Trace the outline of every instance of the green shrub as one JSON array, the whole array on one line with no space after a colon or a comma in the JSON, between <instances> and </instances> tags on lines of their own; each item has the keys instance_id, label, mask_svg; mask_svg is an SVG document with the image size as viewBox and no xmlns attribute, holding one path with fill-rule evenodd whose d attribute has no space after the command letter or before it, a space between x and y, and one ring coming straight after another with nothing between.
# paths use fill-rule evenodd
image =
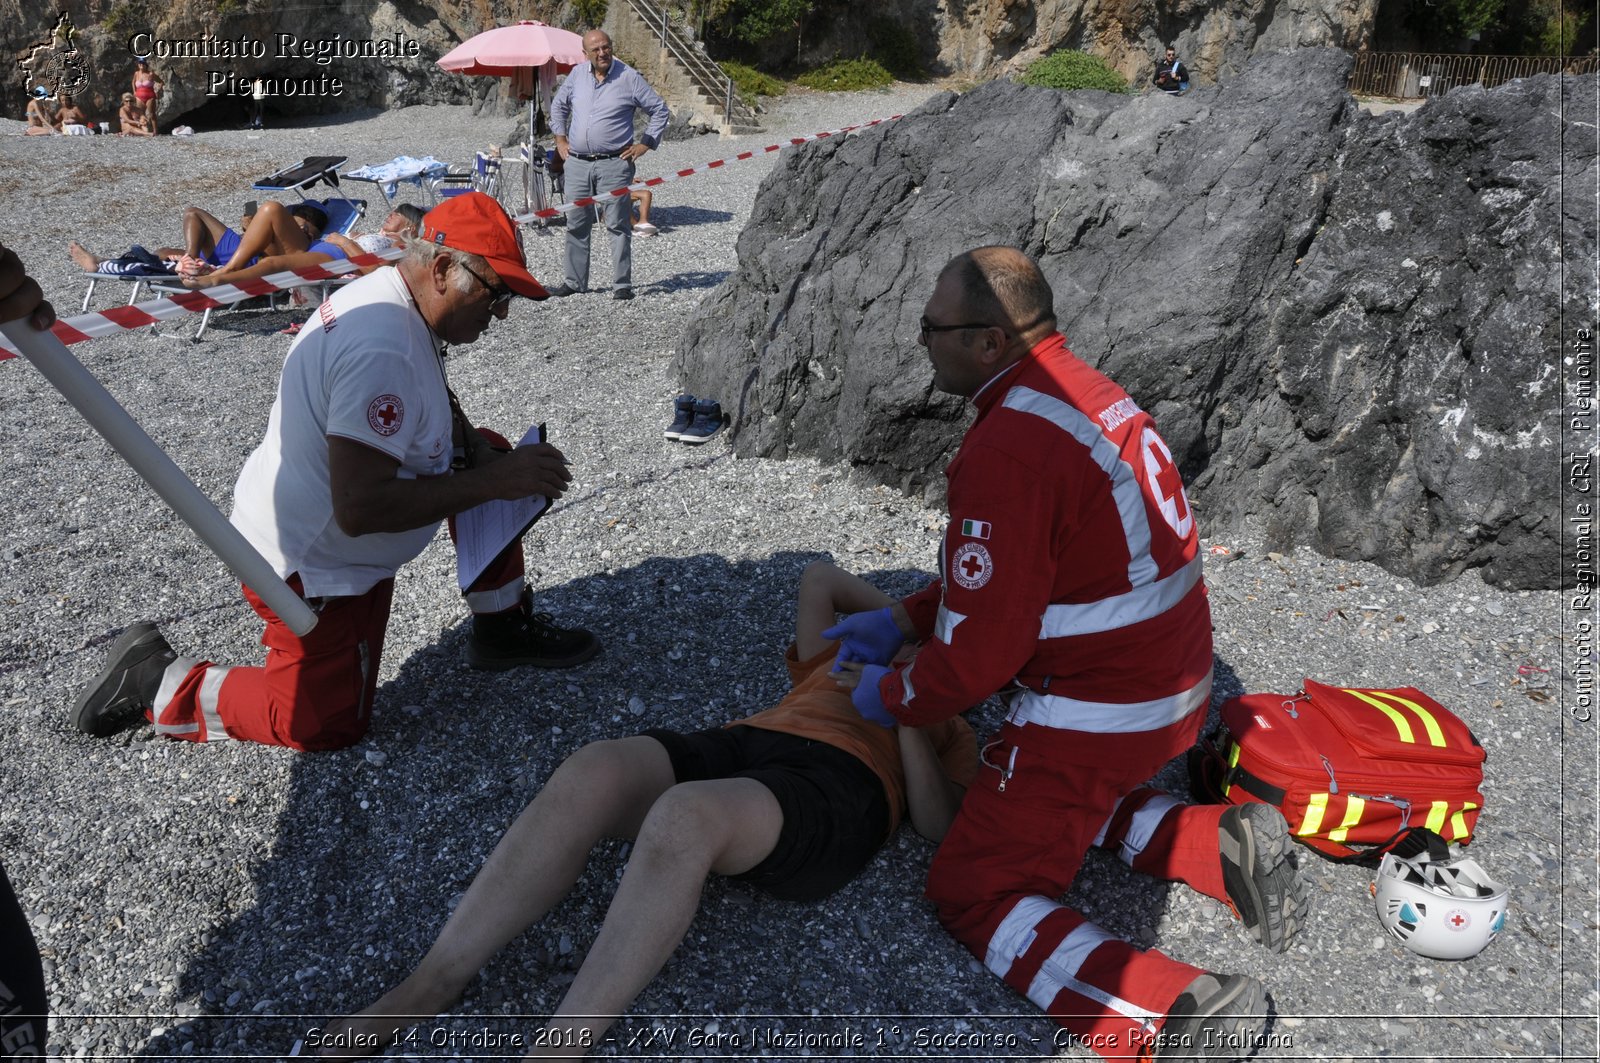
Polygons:
<instances>
[{"instance_id":1,"label":"green shrub","mask_svg":"<svg viewBox=\"0 0 1600 1063\"><path fill-rule=\"evenodd\" d=\"M608 4L607 0L574 0L573 7L577 20L580 25L591 27L598 27L602 25L607 11Z\"/></svg>"},{"instance_id":2,"label":"green shrub","mask_svg":"<svg viewBox=\"0 0 1600 1063\"><path fill-rule=\"evenodd\" d=\"M120 2L113 6L101 23L101 27L114 38L124 38L140 28L146 28L147 19L140 3Z\"/></svg>"},{"instance_id":3,"label":"green shrub","mask_svg":"<svg viewBox=\"0 0 1600 1063\"><path fill-rule=\"evenodd\" d=\"M820 67L802 74L796 79L799 84L809 88L826 91L854 91L888 86L894 82L893 75L877 60L869 58L836 59Z\"/></svg>"},{"instance_id":4,"label":"green shrub","mask_svg":"<svg viewBox=\"0 0 1600 1063\"><path fill-rule=\"evenodd\" d=\"M869 20L866 27L868 53L900 80L922 80L926 75L922 62L921 51L915 34L900 21L884 17L876 17Z\"/></svg>"},{"instance_id":5,"label":"green shrub","mask_svg":"<svg viewBox=\"0 0 1600 1063\"><path fill-rule=\"evenodd\" d=\"M758 96L780 96L786 92L787 86L785 82L745 64L733 61L724 61L719 64L723 70L734 82L737 91L742 98L751 100Z\"/></svg>"},{"instance_id":6,"label":"green shrub","mask_svg":"<svg viewBox=\"0 0 1600 1063\"><path fill-rule=\"evenodd\" d=\"M1100 58L1080 51L1062 50L1040 58L1029 65L1021 80L1023 84L1064 90L1093 89L1122 93L1130 91L1127 83L1121 75L1108 67Z\"/></svg>"}]
</instances>

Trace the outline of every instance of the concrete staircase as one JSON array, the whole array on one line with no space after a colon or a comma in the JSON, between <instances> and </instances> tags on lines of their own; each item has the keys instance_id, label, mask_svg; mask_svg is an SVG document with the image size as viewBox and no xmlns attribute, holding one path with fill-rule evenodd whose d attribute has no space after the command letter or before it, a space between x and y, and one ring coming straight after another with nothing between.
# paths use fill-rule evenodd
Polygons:
<instances>
[{"instance_id":1,"label":"concrete staircase","mask_svg":"<svg viewBox=\"0 0 1600 1063\"><path fill-rule=\"evenodd\" d=\"M605 21L618 51L643 63L641 70L670 105L686 108L710 125L719 126L723 136L742 135L762 131L756 115L732 90L730 80L717 64L689 42L672 25L664 10L651 0L611 0ZM646 56L654 56L654 63L644 62Z\"/></svg>"}]
</instances>

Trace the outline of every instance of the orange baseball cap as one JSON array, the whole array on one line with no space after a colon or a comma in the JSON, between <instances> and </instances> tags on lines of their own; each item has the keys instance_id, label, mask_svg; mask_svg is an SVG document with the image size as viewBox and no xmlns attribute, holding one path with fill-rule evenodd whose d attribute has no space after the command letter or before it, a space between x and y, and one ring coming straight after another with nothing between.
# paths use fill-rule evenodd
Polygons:
<instances>
[{"instance_id":1,"label":"orange baseball cap","mask_svg":"<svg viewBox=\"0 0 1600 1063\"><path fill-rule=\"evenodd\" d=\"M514 223L495 199L479 191L472 191L447 199L423 217L420 239L456 250L479 255L486 259L508 288L520 295L533 299L546 299L547 290L527 271L519 234Z\"/></svg>"}]
</instances>

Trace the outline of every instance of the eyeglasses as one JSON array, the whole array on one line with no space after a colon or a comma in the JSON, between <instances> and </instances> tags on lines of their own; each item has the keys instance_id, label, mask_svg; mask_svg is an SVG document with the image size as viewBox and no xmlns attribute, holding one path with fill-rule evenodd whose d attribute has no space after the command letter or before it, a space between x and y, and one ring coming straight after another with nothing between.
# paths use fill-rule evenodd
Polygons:
<instances>
[{"instance_id":1,"label":"eyeglasses","mask_svg":"<svg viewBox=\"0 0 1600 1063\"><path fill-rule=\"evenodd\" d=\"M928 345L930 334L943 332L1001 327L985 323L969 323L938 325L931 323L925 316L920 318L919 340L924 346Z\"/></svg>"},{"instance_id":2,"label":"eyeglasses","mask_svg":"<svg viewBox=\"0 0 1600 1063\"><path fill-rule=\"evenodd\" d=\"M481 284L491 297L490 311L497 311L508 305L516 293L503 284L492 285L474 270L463 262L457 262L459 266Z\"/></svg>"}]
</instances>

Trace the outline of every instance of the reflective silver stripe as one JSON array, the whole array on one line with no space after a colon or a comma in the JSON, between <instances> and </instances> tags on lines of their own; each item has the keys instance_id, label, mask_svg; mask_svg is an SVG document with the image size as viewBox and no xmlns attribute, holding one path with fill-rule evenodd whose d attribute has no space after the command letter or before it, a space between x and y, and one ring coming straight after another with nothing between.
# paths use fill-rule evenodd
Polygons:
<instances>
[{"instance_id":1,"label":"reflective silver stripe","mask_svg":"<svg viewBox=\"0 0 1600 1063\"><path fill-rule=\"evenodd\" d=\"M1095 924L1085 921L1072 930L1043 964L1027 990L1027 997L1042 1008L1048 1008L1062 989L1072 991L1126 1017L1143 1022L1154 1020L1157 1015L1107 991L1077 978L1077 974L1088 955L1105 942L1119 940Z\"/></svg>"},{"instance_id":2,"label":"reflective silver stripe","mask_svg":"<svg viewBox=\"0 0 1600 1063\"><path fill-rule=\"evenodd\" d=\"M1041 638L1058 638L1103 632L1125 627L1157 617L1178 605L1201 579L1203 564L1198 555L1181 569L1164 578L1127 592L1091 602L1078 604L1052 604L1047 607L1041 621Z\"/></svg>"},{"instance_id":3,"label":"reflective silver stripe","mask_svg":"<svg viewBox=\"0 0 1600 1063\"><path fill-rule=\"evenodd\" d=\"M947 645L951 644L955 628L968 616L950 610L941 603L937 614L934 635Z\"/></svg>"},{"instance_id":4,"label":"reflective silver stripe","mask_svg":"<svg viewBox=\"0 0 1600 1063\"><path fill-rule=\"evenodd\" d=\"M465 598L470 610L475 613L493 613L508 610L519 605L522 599L524 580L519 576L500 587L489 590L473 591L466 593Z\"/></svg>"},{"instance_id":5,"label":"reflective silver stripe","mask_svg":"<svg viewBox=\"0 0 1600 1063\"><path fill-rule=\"evenodd\" d=\"M916 695L911 679L911 674L915 664L915 658L900 672L904 695L902 703L908 705Z\"/></svg>"},{"instance_id":6,"label":"reflective silver stripe","mask_svg":"<svg viewBox=\"0 0 1600 1063\"><path fill-rule=\"evenodd\" d=\"M1142 702L1126 703L1094 702L1024 690L1013 696L1008 721L1018 725L1033 724L1060 729L1102 733L1125 733L1155 730L1177 722L1208 702L1213 678L1209 673L1198 684L1183 693Z\"/></svg>"},{"instance_id":7,"label":"reflective silver stripe","mask_svg":"<svg viewBox=\"0 0 1600 1063\"><path fill-rule=\"evenodd\" d=\"M200 662L200 658L178 657L164 671L152 709L155 731L159 734L193 734L199 731L200 725L198 721L181 724L165 724L161 722L163 713L175 698L179 686L185 678Z\"/></svg>"},{"instance_id":8,"label":"reflective silver stripe","mask_svg":"<svg viewBox=\"0 0 1600 1063\"><path fill-rule=\"evenodd\" d=\"M1021 386L1010 389L1003 401L1005 407L1040 417L1059 427L1087 449L1091 459L1110 479L1130 556L1128 578L1130 585L1138 587L1154 583L1160 572L1151 553L1151 537L1144 495L1133 469L1122 457L1118 447L1106 436L1098 423L1062 400Z\"/></svg>"},{"instance_id":9,"label":"reflective silver stripe","mask_svg":"<svg viewBox=\"0 0 1600 1063\"><path fill-rule=\"evenodd\" d=\"M1131 865L1134 859L1145 850L1159 825L1168 812L1182 803L1170 795L1160 794L1153 796L1132 816L1120 845L1119 855L1124 862Z\"/></svg>"},{"instance_id":10,"label":"reflective silver stripe","mask_svg":"<svg viewBox=\"0 0 1600 1063\"><path fill-rule=\"evenodd\" d=\"M206 741L227 740L231 738L223 724L218 711L218 703L221 685L233 666L220 666L212 665L207 671L200 685L197 701L202 712L206 727Z\"/></svg>"},{"instance_id":11,"label":"reflective silver stripe","mask_svg":"<svg viewBox=\"0 0 1600 1063\"><path fill-rule=\"evenodd\" d=\"M1099 829L1092 843L1095 848L1103 846L1111 823L1115 818L1120 810L1122 804L1126 799L1126 796L1120 797Z\"/></svg>"},{"instance_id":12,"label":"reflective silver stripe","mask_svg":"<svg viewBox=\"0 0 1600 1063\"><path fill-rule=\"evenodd\" d=\"M1005 917L992 935L986 951L985 964L993 973L1003 978L1009 971L1013 963L1035 939L1037 924L1053 911L1063 906L1042 896L1026 896L1019 901Z\"/></svg>"}]
</instances>

